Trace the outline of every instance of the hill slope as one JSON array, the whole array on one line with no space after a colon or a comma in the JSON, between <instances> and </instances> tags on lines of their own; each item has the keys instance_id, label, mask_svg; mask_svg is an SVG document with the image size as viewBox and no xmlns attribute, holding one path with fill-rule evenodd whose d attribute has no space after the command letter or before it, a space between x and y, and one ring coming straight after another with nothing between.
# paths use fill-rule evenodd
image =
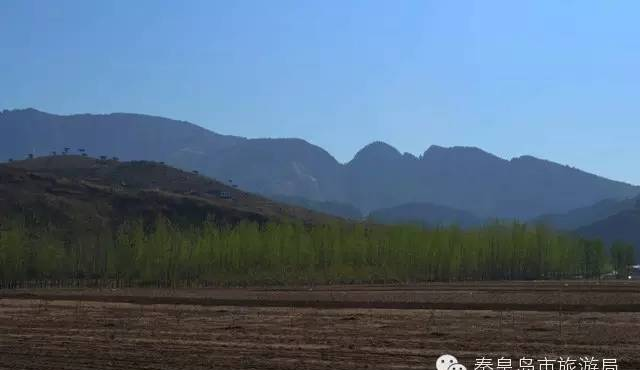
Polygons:
<instances>
[{"instance_id":1,"label":"hill slope","mask_svg":"<svg viewBox=\"0 0 640 370\"><path fill-rule=\"evenodd\" d=\"M633 209L640 199L640 197L621 200L606 199L588 207L583 207L560 214L544 215L536 219L535 221L546 223L558 229L565 230L573 230L593 224L624 211Z\"/></svg>"},{"instance_id":2,"label":"hill slope","mask_svg":"<svg viewBox=\"0 0 640 370\"><path fill-rule=\"evenodd\" d=\"M195 169L209 176L226 181L230 178L244 190L265 195L277 195L350 204L365 212L412 202L434 203L453 208L469 211L482 217L492 217L528 219L544 214L564 213L576 208L589 206L604 199L622 199L636 196L640 191L638 187L602 178L576 169L528 156L507 160L495 156L476 148L457 147L447 148L432 146L419 157L401 153L386 143L374 143L364 148L348 163L342 164L321 148L299 139L251 139L217 134L186 122L135 114L83 115L59 116L28 109L0 112L0 157L24 158L27 153L41 155L67 147L87 149L93 155L117 156L123 159L143 159L161 161L189 170Z\"/></svg>"},{"instance_id":3,"label":"hill slope","mask_svg":"<svg viewBox=\"0 0 640 370\"><path fill-rule=\"evenodd\" d=\"M578 229L577 232L586 237L593 238L598 238L608 242L613 242L618 240L633 243L640 246L640 207L634 209L626 210L590 225Z\"/></svg>"},{"instance_id":4,"label":"hill slope","mask_svg":"<svg viewBox=\"0 0 640 370\"><path fill-rule=\"evenodd\" d=\"M352 220L361 220L363 216L360 210L351 205L343 203L326 201L316 201L298 197L294 197L279 195L275 195L269 198L282 203L288 204L301 207L326 214Z\"/></svg>"},{"instance_id":5,"label":"hill slope","mask_svg":"<svg viewBox=\"0 0 640 370\"><path fill-rule=\"evenodd\" d=\"M579 228L575 231L580 235L587 238L596 239L600 239L607 243L611 243L620 241L633 244L636 248L636 260L640 255L640 203L634 208L625 210L590 225Z\"/></svg>"},{"instance_id":6,"label":"hill slope","mask_svg":"<svg viewBox=\"0 0 640 370\"><path fill-rule=\"evenodd\" d=\"M309 223L328 221L330 217L304 209L281 204L237 189L200 175L179 170L159 163L142 161L131 162L105 161L79 156L54 156L14 162L7 165L0 165L0 212L4 217L19 214L36 218L43 222L83 225L98 228L121 223L125 219L143 218L147 219L163 215L175 221L190 224L200 222L212 215L220 223L233 224L244 220L262 223L271 220L298 220Z\"/></svg>"}]
</instances>

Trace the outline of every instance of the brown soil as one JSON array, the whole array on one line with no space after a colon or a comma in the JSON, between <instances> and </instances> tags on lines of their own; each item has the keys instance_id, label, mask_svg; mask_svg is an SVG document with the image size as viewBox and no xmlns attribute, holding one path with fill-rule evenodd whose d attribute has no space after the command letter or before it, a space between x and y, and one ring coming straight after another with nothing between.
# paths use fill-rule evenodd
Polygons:
<instances>
[{"instance_id":1,"label":"brown soil","mask_svg":"<svg viewBox=\"0 0 640 370\"><path fill-rule=\"evenodd\" d=\"M434 284L408 287L370 286L326 287L287 289L95 290L4 291L0 293L0 369L308 369L434 369L435 358L444 353L452 353L471 369L477 357L530 357L589 356L618 359L621 369L640 369L640 335L640 283L533 282L529 283L486 283Z\"/></svg>"}]
</instances>

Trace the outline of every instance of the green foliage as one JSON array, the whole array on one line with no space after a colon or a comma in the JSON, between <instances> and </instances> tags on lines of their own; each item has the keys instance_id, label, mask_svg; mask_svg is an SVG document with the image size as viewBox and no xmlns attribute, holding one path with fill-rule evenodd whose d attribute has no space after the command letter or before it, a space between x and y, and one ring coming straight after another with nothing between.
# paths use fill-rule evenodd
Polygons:
<instances>
[{"instance_id":1,"label":"green foliage","mask_svg":"<svg viewBox=\"0 0 640 370\"><path fill-rule=\"evenodd\" d=\"M86 232L82 235L70 235L49 230L31 231L19 220L4 224L0 232L0 278L4 280L37 279L104 279L150 284L173 284L186 281L195 283L208 282L219 284L271 284L444 281L459 280L499 280L601 277L608 262L602 242L584 240L553 231L541 225L495 223L471 230L463 230L453 226L427 229L414 225L390 226L339 222L309 226L298 223L270 223L261 225L245 221L233 226L220 226L212 219L197 227L180 227L164 218L157 218L155 222L145 225L140 219L94 233ZM612 249L611 263L619 273L634 261L633 247L617 243Z\"/></svg>"},{"instance_id":2,"label":"green foliage","mask_svg":"<svg viewBox=\"0 0 640 370\"><path fill-rule=\"evenodd\" d=\"M633 246L631 245L619 242L617 242L612 245L611 250L611 263L616 274L618 278L625 278L629 274L629 270L630 266L634 264L635 260L635 251Z\"/></svg>"},{"instance_id":3,"label":"green foliage","mask_svg":"<svg viewBox=\"0 0 640 370\"><path fill-rule=\"evenodd\" d=\"M26 277L27 264L26 266L28 242L24 220L13 220L2 225L0 232L0 275L3 280L18 280Z\"/></svg>"}]
</instances>

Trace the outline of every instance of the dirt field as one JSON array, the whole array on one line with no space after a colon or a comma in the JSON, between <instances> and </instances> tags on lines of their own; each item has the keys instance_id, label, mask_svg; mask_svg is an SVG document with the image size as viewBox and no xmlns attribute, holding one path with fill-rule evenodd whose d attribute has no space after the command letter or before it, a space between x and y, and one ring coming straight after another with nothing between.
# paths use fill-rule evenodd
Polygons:
<instances>
[{"instance_id":1,"label":"dirt field","mask_svg":"<svg viewBox=\"0 0 640 370\"><path fill-rule=\"evenodd\" d=\"M0 291L0 369L70 369L435 369L435 359L445 352L457 356L461 363L472 369L476 358L529 357L534 359L587 356L618 359L619 369L640 370L640 283L531 282L527 283L497 283L433 284L418 286L353 286L283 289L101 290Z\"/></svg>"}]
</instances>

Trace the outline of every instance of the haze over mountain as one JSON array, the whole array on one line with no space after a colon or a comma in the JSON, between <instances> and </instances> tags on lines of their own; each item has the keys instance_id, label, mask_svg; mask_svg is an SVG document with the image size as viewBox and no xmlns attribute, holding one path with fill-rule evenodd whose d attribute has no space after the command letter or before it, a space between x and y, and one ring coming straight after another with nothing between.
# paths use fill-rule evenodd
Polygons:
<instances>
[{"instance_id":1,"label":"haze over mountain","mask_svg":"<svg viewBox=\"0 0 640 370\"><path fill-rule=\"evenodd\" d=\"M6 158L22 158L29 153L41 155L66 148L83 148L93 155L117 156L124 160L141 159L161 161L188 170L194 169L225 182L230 179L242 189L267 195L303 198L318 202L336 202L354 205L364 213L377 209L415 202L431 203L470 212L480 217L492 217L528 219L544 214L562 213L607 199L623 199L635 196L640 192L638 187L604 178L552 162L527 156L506 160L476 148L464 147L447 148L432 146L419 157L402 153L385 143L377 142L364 147L347 164L341 164L326 151L301 139L252 139L218 134L187 122L137 114L79 115L63 116L27 109L0 112L0 155Z\"/></svg>"},{"instance_id":2,"label":"haze over mountain","mask_svg":"<svg viewBox=\"0 0 640 370\"><path fill-rule=\"evenodd\" d=\"M359 209L354 206L349 204L329 201L315 201L306 198L282 195L273 195L269 198L282 203L301 207L318 212L351 220L362 220L363 216Z\"/></svg>"},{"instance_id":3,"label":"haze over mountain","mask_svg":"<svg viewBox=\"0 0 640 370\"><path fill-rule=\"evenodd\" d=\"M451 226L455 225L464 228L468 228L481 225L485 221L468 212L437 205L426 203L409 203L401 205L374 211L369 214L368 219L376 222L389 224L410 223L422 225L428 227L447 226Z\"/></svg>"}]
</instances>

